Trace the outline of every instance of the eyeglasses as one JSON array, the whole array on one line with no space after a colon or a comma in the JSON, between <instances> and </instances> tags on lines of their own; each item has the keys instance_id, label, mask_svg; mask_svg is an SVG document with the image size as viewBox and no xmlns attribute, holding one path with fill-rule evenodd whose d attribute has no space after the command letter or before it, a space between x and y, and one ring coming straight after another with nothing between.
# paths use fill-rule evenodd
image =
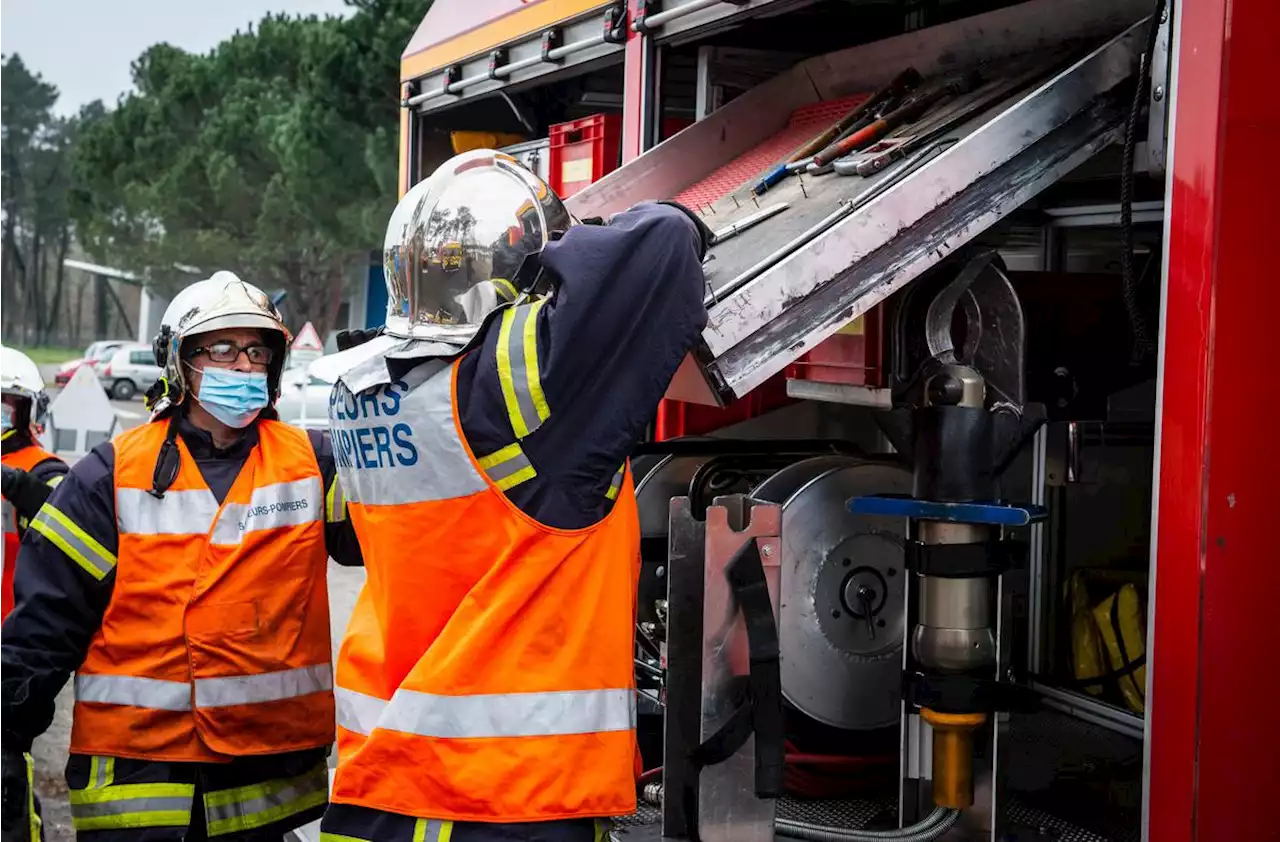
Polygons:
<instances>
[{"instance_id":1,"label":"eyeglasses","mask_svg":"<svg viewBox=\"0 0 1280 842\"><path fill-rule=\"evenodd\" d=\"M197 347L191 350L187 356L191 359L201 354L207 355L210 360L216 363L227 364L236 362L241 354L245 354L251 364L258 365L269 365L274 358L275 352L271 347L258 344L246 346L240 346L230 342L217 342L206 346Z\"/></svg>"}]
</instances>

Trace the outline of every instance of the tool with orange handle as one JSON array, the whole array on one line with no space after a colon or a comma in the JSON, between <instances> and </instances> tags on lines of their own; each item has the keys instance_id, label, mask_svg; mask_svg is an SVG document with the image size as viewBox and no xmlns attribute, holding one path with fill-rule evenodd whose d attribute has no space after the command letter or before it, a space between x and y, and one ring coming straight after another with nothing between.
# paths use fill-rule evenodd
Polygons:
<instances>
[{"instance_id":1,"label":"tool with orange handle","mask_svg":"<svg viewBox=\"0 0 1280 842\"><path fill-rule=\"evenodd\" d=\"M754 187L752 192L756 195L761 195L801 167L795 165L823 149L859 124L874 119L877 110L911 92L921 83L921 76L914 68L908 67L883 88L861 103L821 134L813 138L788 158L786 162L776 167L762 178Z\"/></svg>"},{"instance_id":2,"label":"tool with orange handle","mask_svg":"<svg viewBox=\"0 0 1280 842\"><path fill-rule=\"evenodd\" d=\"M865 148L899 127L919 119L936 105L946 99L973 89L980 81L976 74L969 74L964 77L930 92L924 93L845 138L825 148L814 157L813 166L823 167L840 157Z\"/></svg>"}]
</instances>

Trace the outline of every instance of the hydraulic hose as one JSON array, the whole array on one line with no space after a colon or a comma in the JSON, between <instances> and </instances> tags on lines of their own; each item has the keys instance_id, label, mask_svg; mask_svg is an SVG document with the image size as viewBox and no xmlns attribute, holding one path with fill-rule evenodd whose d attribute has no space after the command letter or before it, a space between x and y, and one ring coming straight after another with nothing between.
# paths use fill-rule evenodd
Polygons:
<instances>
[{"instance_id":1,"label":"hydraulic hose","mask_svg":"<svg viewBox=\"0 0 1280 842\"><path fill-rule=\"evenodd\" d=\"M890 831L870 831L839 828L791 820L779 819L774 823L779 837L804 840L808 842L931 842L939 838L954 826L960 815L959 811L937 807L929 816L915 825Z\"/></svg>"}]
</instances>

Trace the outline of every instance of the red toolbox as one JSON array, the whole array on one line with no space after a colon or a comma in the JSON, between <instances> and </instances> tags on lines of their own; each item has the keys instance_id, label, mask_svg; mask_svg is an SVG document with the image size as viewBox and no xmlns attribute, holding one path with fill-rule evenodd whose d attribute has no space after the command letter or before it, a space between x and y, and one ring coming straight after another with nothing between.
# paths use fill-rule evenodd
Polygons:
<instances>
[{"instance_id":1,"label":"red toolbox","mask_svg":"<svg viewBox=\"0 0 1280 842\"><path fill-rule=\"evenodd\" d=\"M551 125L549 133L550 187L564 200L618 167L620 158L622 118L616 114L599 114L566 123Z\"/></svg>"}]
</instances>

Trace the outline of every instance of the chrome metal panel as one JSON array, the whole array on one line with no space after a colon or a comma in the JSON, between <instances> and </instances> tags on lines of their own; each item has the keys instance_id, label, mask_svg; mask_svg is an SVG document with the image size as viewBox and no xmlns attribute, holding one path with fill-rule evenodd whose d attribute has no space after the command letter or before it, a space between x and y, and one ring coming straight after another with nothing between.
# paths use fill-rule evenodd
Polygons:
<instances>
[{"instance_id":1,"label":"chrome metal panel","mask_svg":"<svg viewBox=\"0 0 1280 842\"><path fill-rule=\"evenodd\" d=\"M418 93L409 99L410 106L422 113L438 110L503 89L571 70L575 73L586 72L592 63L621 63L624 45L605 42L603 38L607 9L597 9L585 16L556 27L561 34L560 46L550 51L550 56L557 61L545 62L541 59L541 31L506 45L507 61L496 69L497 78L490 78L488 52L460 61L457 79L450 84L448 94L443 91L448 68L438 69L417 80Z\"/></svg>"},{"instance_id":2,"label":"chrome metal panel","mask_svg":"<svg viewBox=\"0 0 1280 842\"><path fill-rule=\"evenodd\" d=\"M1143 31L1140 26L1131 29L1062 72L910 174L868 204L836 224L799 251L712 308L703 337L710 352L718 358L772 322L806 296L837 277L880 299L910 279L906 277L888 289L882 279L859 272L857 265L937 209L969 190L975 183L1021 155L1132 74ZM931 255L930 264L1016 207L986 204L968 209L963 227L969 236L938 237L935 230L912 240L916 250ZM851 312L836 312L828 335L871 307L845 304ZM974 216L984 220L979 228L972 222Z\"/></svg>"},{"instance_id":3,"label":"chrome metal panel","mask_svg":"<svg viewBox=\"0 0 1280 842\"><path fill-rule=\"evenodd\" d=\"M1042 627L1045 620L1045 600L1054 598L1054 594L1045 594L1045 528L1043 523L1035 523L1029 530L1028 572L1028 660L1027 669L1034 674L1042 670L1044 640ZM1032 447L1032 504L1046 506L1046 462L1048 431L1043 425L1035 434Z\"/></svg>"},{"instance_id":4,"label":"chrome metal panel","mask_svg":"<svg viewBox=\"0 0 1280 842\"><path fill-rule=\"evenodd\" d=\"M1145 167L1149 174L1164 173L1167 157L1168 116L1170 97L1170 81L1173 9L1172 5L1177 0L1166 0L1159 22L1150 71L1149 106Z\"/></svg>"},{"instance_id":5,"label":"chrome metal panel","mask_svg":"<svg viewBox=\"0 0 1280 842\"><path fill-rule=\"evenodd\" d=\"M758 385L1032 197L1118 138L1123 112L1120 96L1106 95L1089 104L1069 122L1036 138L1034 125L1040 118L1065 116L1061 97L1032 97L922 168L858 213L851 216L712 309L703 339L713 360L708 369L726 398L744 395ZM1128 59L1135 33L1130 33L1111 47ZM1069 88L1087 82L1072 73L1063 81ZM974 178L973 164L987 172Z\"/></svg>"},{"instance_id":6,"label":"chrome metal panel","mask_svg":"<svg viewBox=\"0 0 1280 842\"><path fill-rule=\"evenodd\" d=\"M892 405L891 389L795 379L788 378L786 384L787 395L792 398L814 400L884 409L890 409Z\"/></svg>"},{"instance_id":7,"label":"chrome metal panel","mask_svg":"<svg viewBox=\"0 0 1280 842\"><path fill-rule=\"evenodd\" d=\"M925 75L953 72L957 67L1045 49L1071 41L1106 38L1150 13L1150 0L1033 0L1010 7L806 60L756 88L576 194L566 203L579 218L611 215L644 200L668 199L778 132L794 110L817 101L878 89L909 64ZM739 8L723 3L714 13L733 13ZM748 12L761 4L748 4L742 8Z\"/></svg>"},{"instance_id":8,"label":"chrome metal panel","mask_svg":"<svg viewBox=\"0 0 1280 842\"><path fill-rule=\"evenodd\" d=\"M779 593L781 506L755 502L743 495L716 498L706 512L705 537L702 660L701 740L709 739L728 719L736 707L730 689L735 678L747 675L749 668L746 628L726 577L727 566L746 543L753 540L758 543L776 619ZM698 819L699 834L705 842L773 842L776 801L757 798L754 791L754 735L736 754L724 762L702 770L699 780Z\"/></svg>"},{"instance_id":9,"label":"chrome metal panel","mask_svg":"<svg viewBox=\"0 0 1280 842\"><path fill-rule=\"evenodd\" d=\"M1144 738L1144 717L1098 701L1085 694L1036 683L1032 686L1042 697L1045 705L1090 723L1104 727L1121 734L1140 740Z\"/></svg>"},{"instance_id":10,"label":"chrome metal panel","mask_svg":"<svg viewBox=\"0 0 1280 842\"><path fill-rule=\"evenodd\" d=\"M706 35L739 24L746 19L762 15L774 15L810 4L815 0L749 0L741 4L719 0L665 0L661 5L661 10L650 14L642 21L632 22L632 30L644 32L658 40L689 40L678 38L683 34L697 30L700 35Z\"/></svg>"},{"instance_id":11,"label":"chrome metal panel","mask_svg":"<svg viewBox=\"0 0 1280 842\"><path fill-rule=\"evenodd\" d=\"M668 608L666 676L667 715L664 721L663 790L674 795L662 801L663 837L688 838L688 818L685 814L684 790L693 774L689 758L697 743L700 726L702 610L704 585L705 523L694 518L688 496L669 500L668 572L667 577Z\"/></svg>"}]
</instances>

